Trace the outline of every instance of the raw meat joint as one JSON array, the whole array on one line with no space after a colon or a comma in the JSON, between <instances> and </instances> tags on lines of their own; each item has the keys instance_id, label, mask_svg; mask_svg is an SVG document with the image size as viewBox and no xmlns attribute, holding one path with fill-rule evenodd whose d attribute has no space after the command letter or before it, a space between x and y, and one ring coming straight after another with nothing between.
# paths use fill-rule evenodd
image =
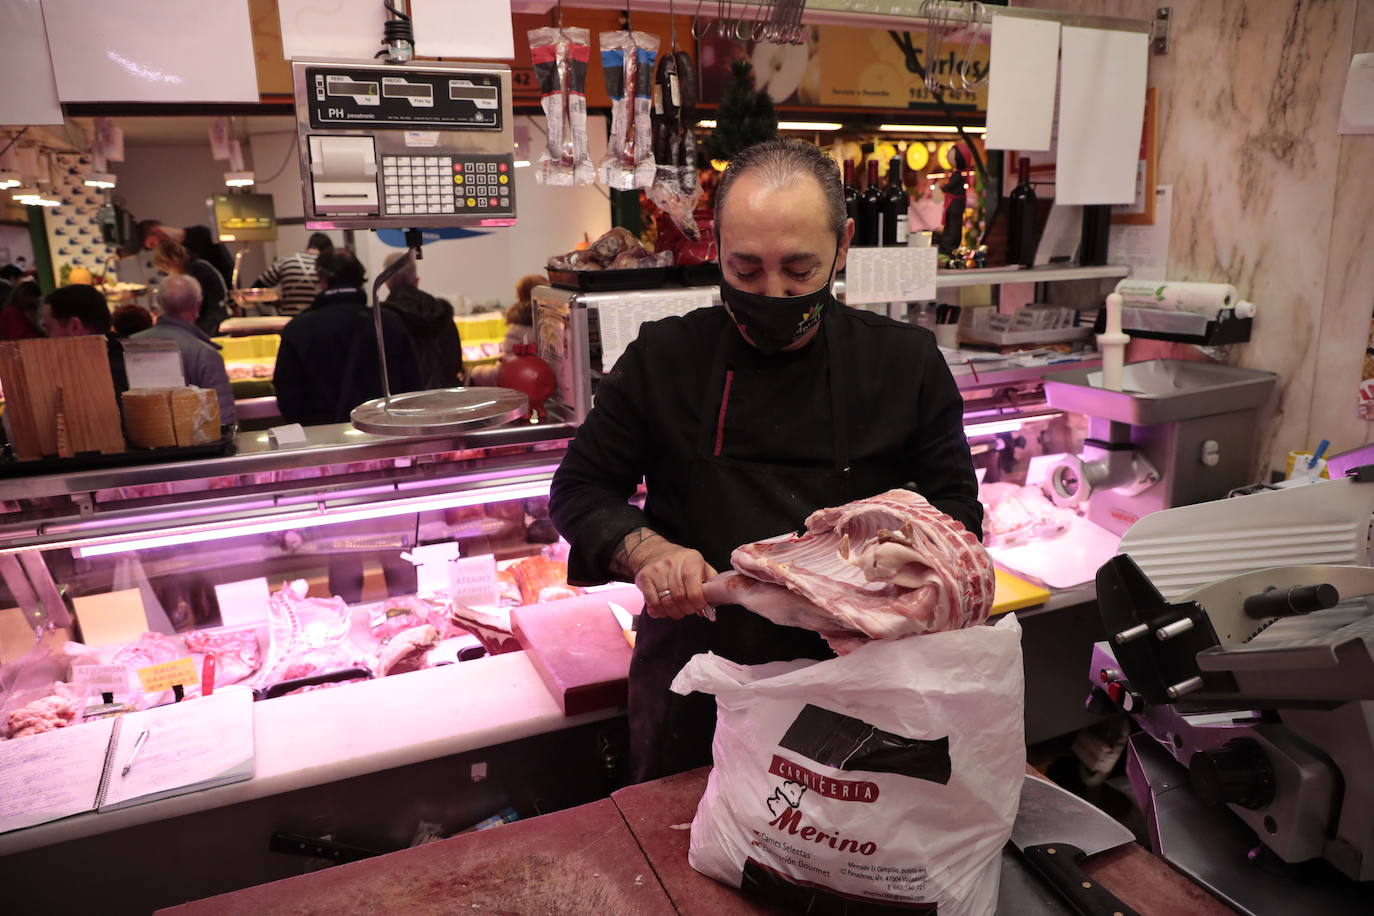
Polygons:
<instances>
[{"instance_id":1,"label":"raw meat joint","mask_svg":"<svg viewBox=\"0 0 1374 916\"><path fill-rule=\"evenodd\" d=\"M393 637L382 650L378 662L378 673L382 676L405 673L428 667L427 653L439 643L440 637L437 628L427 623L404 631Z\"/></svg>"},{"instance_id":2,"label":"raw meat joint","mask_svg":"<svg viewBox=\"0 0 1374 916\"><path fill-rule=\"evenodd\" d=\"M979 498L986 508L985 528L987 546L1013 546L1035 540L1051 539L1060 536L1068 530L1076 515L1072 510L1055 506L1038 486L1023 486L1002 482L981 485Z\"/></svg>"},{"instance_id":3,"label":"raw meat joint","mask_svg":"<svg viewBox=\"0 0 1374 916\"><path fill-rule=\"evenodd\" d=\"M837 653L845 654L873 639L890 639L973 626L987 621L995 587L992 562L974 535L913 492L899 489L842 506L815 511L807 520L805 534L741 546L731 556L733 570L706 583L706 599L714 605L739 604L777 624L806 628L820 633Z\"/></svg>"}]
</instances>

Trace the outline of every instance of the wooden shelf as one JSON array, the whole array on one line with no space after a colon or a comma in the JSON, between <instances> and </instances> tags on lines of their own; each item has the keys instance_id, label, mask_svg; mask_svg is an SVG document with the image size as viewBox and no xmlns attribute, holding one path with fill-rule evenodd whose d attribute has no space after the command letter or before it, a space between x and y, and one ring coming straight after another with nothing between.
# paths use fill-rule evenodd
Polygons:
<instances>
[{"instance_id":1,"label":"wooden shelf","mask_svg":"<svg viewBox=\"0 0 1374 916\"><path fill-rule=\"evenodd\" d=\"M996 269L941 272L937 274L936 287L942 289L972 286L1047 282L1099 278L1119 278L1129 276L1131 269L1128 265L1076 266L1062 267L1048 266L1017 270Z\"/></svg>"}]
</instances>

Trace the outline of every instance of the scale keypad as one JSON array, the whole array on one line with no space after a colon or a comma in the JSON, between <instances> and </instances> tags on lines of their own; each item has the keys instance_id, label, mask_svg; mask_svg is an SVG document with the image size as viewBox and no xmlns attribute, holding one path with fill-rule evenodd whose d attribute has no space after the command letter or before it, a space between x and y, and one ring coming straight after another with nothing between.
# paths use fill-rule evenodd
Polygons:
<instances>
[{"instance_id":1,"label":"scale keypad","mask_svg":"<svg viewBox=\"0 0 1374 916\"><path fill-rule=\"evenodd\" d=\"M513 213L513 184L512 165L509 157L458 155L449 154L432 156L382 156L382 182L384 213L388 216L423 215L509 215Z\"/></svg>"}]
</instances>

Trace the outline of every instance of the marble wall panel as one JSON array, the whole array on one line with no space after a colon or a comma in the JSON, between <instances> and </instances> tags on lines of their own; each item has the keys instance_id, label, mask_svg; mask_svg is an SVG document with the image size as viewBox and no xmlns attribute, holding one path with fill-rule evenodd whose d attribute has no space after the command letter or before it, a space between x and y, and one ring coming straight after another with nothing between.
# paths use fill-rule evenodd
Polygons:
<instances>
[{"instance_id":1,"label":"marble wall panel","mask_svg":"<svg viewBox=\"0 0 1374 916\"><path fill-rule=\"evenodd\" d=\"M1369 437L1368 424L1355 420L1347 357L1339 370L1323 358L1322 346L1339 347L1355 322L1344 314L1332 320L1332 276L1345 285L1367 282L1367 267L1356 266L1356 237L1370 229L1336 224L1340 169L1368 169L1368 160L1335 135L1337 116L1355 25L1357 0L1176 0L1172 5L1172 46L1168 56L1151 56L1149 84L1160 89L1159 182L1175 186L1168 276L1173 279L1232 283L1260 309L1253 340L1226 355L1231 363L1280 372L1282 389L1263 413L1255 469L1281 465L1288 450L1311 445L1315 436L1327 435L1344 447ZM1144 0L1035 0L1017 5L1148 19L1160 4ZM1347 410L1338 424L1334 411L1319 429L1313 423L1313 402L1330 398L1339 386ZM1369 190L1351 188L1348 221L1374 208ZM1370 0L1359 0L1362 15Z\"/></svg>"},{"instance_id":2,"label":"marble wall panel","mask_svg":"<svg viewBox=\"0 0 1374 916\"><path fill-rule=\"evenodd\" d=\"M1374 314L1374 135L1349 135L1339 137L1339 157L1335 179L1333 223L1326 268L1326 285L1321 316L1310 415L1310 438L1330 437L1334 452L1374 441L1374 422L1359 419L1355 414L1356 390L1363 377L1364 350L1369 340L1371 318ZM1374 52L1374 0L1357 0L1352 51L1358 53Z\"/></svg>"}]
</instances>

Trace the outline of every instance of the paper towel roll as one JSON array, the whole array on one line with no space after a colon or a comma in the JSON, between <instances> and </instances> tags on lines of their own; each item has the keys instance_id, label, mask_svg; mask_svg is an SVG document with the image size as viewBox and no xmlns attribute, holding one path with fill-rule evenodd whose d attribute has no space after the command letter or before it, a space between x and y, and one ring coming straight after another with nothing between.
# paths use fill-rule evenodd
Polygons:
<instances>
[{"instance_id":1,"label":"paper towel roll","mask_svg":"<svg viewBox=\"0 0 1374 916\"><path fill-rule=\"evenodd\" d=\"M1254 305L1240 298L1235 287L1229 284L1193 282L1155 281L1124 279L1117 284L1115 292L1121 295L1125 307L1187 312L1215 318L1223 309L1234 309L1237 318L1254 317Z\"/></svg>"}]
</instances>

